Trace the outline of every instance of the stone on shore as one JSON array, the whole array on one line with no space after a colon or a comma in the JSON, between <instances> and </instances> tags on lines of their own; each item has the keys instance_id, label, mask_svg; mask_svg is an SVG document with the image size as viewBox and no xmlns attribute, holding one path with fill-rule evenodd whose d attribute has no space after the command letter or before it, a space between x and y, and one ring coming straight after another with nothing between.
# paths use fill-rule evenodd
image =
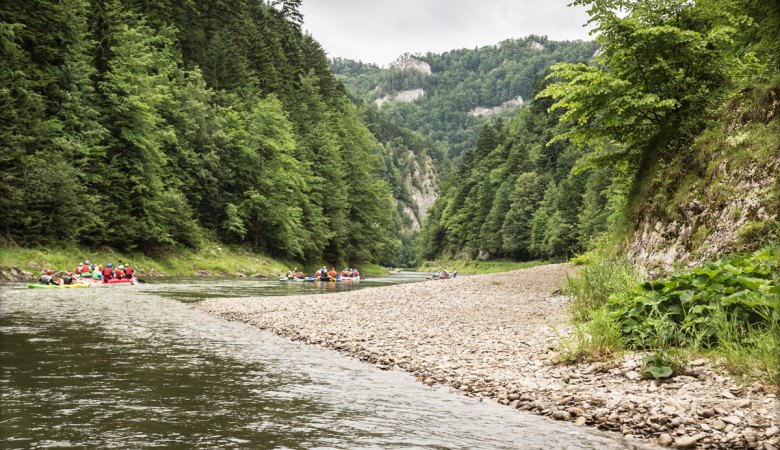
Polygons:
<instances>
[{"instance_id":1,"label":"stone on shore","mask_svg":"<svg viewBox=\"0 0 780 450\"><path fill-rule=\"evenodd\" d=\"M381 367L409 372L426 385L447 385L465 395L492 400L516 409L619 433L676 448L771 448L777 442L777 399L771 387L742 387L722 365L703 358L690 362L686 373L661 384L635 377L642 371L643 354L627 354L610 361L586 362L569 365L555 364L560 358L560 342L571 332L568 299L556 293L565 279L568 267L558 264L505 273L405 284L317 296L272 297L205 300L193 307L228 320L243 322L291 339L330 348Z\"/></svg>"}]
</instances>

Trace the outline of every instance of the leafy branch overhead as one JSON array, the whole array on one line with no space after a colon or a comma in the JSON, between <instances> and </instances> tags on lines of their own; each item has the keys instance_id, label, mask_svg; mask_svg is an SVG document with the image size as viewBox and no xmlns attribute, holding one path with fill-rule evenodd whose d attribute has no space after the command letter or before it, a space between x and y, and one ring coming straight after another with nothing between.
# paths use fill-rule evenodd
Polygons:
<instances>
[{"instance_id":1,"label":"leafy branch overhead","mask_svg":"<svg viewBox=\"0 0 780 450\"><path fill-rule=\"evenodd\" d=\"M694 134L700 130L706 118L704 112L714 96L734 78L767 76L772 66L771 58L760 54L749 46L742 47L737 36L756 27L744 12L743 3L735 0L708 0L694 3L669 0L578 0L573 4L587 7L601 49L589 64L557 64L547 78L553 82L538 94L537 98L550 98L554 100L551 111L562 110L561 121L572 126L553 138L551 142L567 139L580 146L592 146L592 150L580 162L580 167L590 167L621 159L635 161L650 152L674 151L689 142Z\"/></svg>"}]
</instances>

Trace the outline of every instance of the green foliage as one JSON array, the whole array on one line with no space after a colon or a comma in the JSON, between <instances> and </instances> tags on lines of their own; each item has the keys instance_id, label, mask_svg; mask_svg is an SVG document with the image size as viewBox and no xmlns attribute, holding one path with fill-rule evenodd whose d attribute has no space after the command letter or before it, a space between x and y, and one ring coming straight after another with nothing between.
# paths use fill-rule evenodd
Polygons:
<instances>
[{"instance_id":1,"label":"green foliage","mask_svg":"<svg viewBox=\"0 0 780 450\"><path fill-rule=\"evenodd\" d=\"M770 328L776 325L780 315L780 248L766 248L748 256L734 256L661 280L644 282L628 293L614 294L610 297L608 306L614 317L619 319L626 344L634 348L645 348L652 345L679 346L692 343L701 348L716 347L725 335L719 331L719 320L733 321L735 334L727 339L749 345L754 333L776 332Z\"/></svg>"},{"instance_id":2,"label":"green foliage","mask_svg":"<svg viewBox=\"0 0 780 450\"><path fill-rule=\"evenodd\" d=\"M121 262L132 265L139 277L143 278L149 274L165 274L171 276L204 274L204 271L217 276L234 276L238 271L248 276L259 274L263 276L278 276L287 272L291 266L290 261L276 260L251 252L249 248L243 246L225 245L205 238L197 250L183 247L166 249L151 255L137 252L121 251L105 248L87 248L79 245L53 246L46 249L40 249L0 246L0 267L17 267L36 272L48 268L55 270L73 271L78 263L87 259L94 263Z\"/></svg>"},{"instance_id":3,"label":"green foliage","mask_svg":"<svg viewBox=\"0 0 780 450\"><path fill-rule=\"evenodd\" d=\"M592 64L556 64L548 78L555 81L539 93L538 97L550 97L555 101L550 110L565 110L560 120L572 126L566 132L556 135L551 141L567 139L579 146L595 146L579 162L579 168L604 167L618 160L644 161L666 151L677 151L701 129L706 117L702 113L721 89L728 86L730 78L765 76L775 55L760 55L748 46L742 33L756 33L754 19L762 9L753 2L740 0L713 0L683 3L671 0L645 0L634 2L618 0L578 0L573 4L587 7L601 47L599 55Z\"/></svg>"},{"instance_id":4,"label":"green foliage","mask_svg":"<svg viewBox=\"0 0 780 450\"><path fill-rule=\"evenodd\" d=\"M568 277L565 292L573 298L572 305L572 310L576 321L588 321L606 304L611 296L624 296L644 278L643 273L635 268L626 257L614 251L607 250L609 246L605 243L600 243L598 249L576 258L575 262L583 263L576 276Z\"/></svg>"},{"instance_id":5,"label":"green foliage","mask_svg":"<svg viewBox=\"0 0 780 450\"><path fill-rule=\"evenodd\" d=\"M406 90L422 88L426 97L414 103L387 102L381 110L396 124L419 133L439 145L446 146L448 158L458 159L476 144L476 138L489 118L472 116L468 112L477 107L493 107L518 97L529 99L533 92L533 84L538 74L556 62L581 62L591 57L597 48L594 42L571 41L551 41L546 36L531 36L521 39L508 39L496 45L470 49L459 49L439 54L429 53L412 57L431 65L432 74L427 75L415 70L402 70L395 65L382 70L378 66L338 58L331 61L334 71L353 95L368 102ZM408 54L400 56L399 61L413 56Z\"/></svg>"},{"instance_id":6,"label":"green foliage","mask_svg":"<svg viewBox=\"0 0 780 450\"><path fill-rule=\"evenodd\" d=\"M681 372L684 366L669 351L659 351L654 354L647 355L644 359L645 365L641 373L642 377L646 379L651 378L657 380L661 380L671 378L672 376Z\"/></svg>"},{"instance_id":7,"label":"green foliage","mask_svg":"<svg viewBox=\"0 0 780 450\"><path fill-rule=\"evenodd\" d=\"M0 5L0 45L4 56L0 65L0 101L0 234L4 242L25 246L81 243L97 247L108 245L124 251L160 252L183 245L197 249L208 235L284 258L338 262L376 261L397 243L387 185L382 182L377 146L330 70L325 53L315 40L301 32L300 0L282 0L273 7L263 1L223 0L218 7L201 2L113 0L33 0Z\"/></svg>"},{"instance_id":8,"label":"green foliage","mask_svg":"<svg viewBox=\"0 0 780 450\"><path fill-rule=\"evenodd\" d=\"M591 320L585 323L574 323L570 332L560 336L559 347L559 357L563 362L571 364L587 360L595 360L607 358L620 352L624 346L619 324L605 309L593 311Z\"/></svg>"}]
</instances>

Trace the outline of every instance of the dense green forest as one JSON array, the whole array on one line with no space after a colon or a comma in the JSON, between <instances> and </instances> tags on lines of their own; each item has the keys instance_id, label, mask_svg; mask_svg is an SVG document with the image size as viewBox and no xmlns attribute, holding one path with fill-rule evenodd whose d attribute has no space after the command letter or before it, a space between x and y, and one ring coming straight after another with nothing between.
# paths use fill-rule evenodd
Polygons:
<instances>
[{"instance_id":1,"label":"dense green forest","mask_svg":"<svg viewBox=\"0 0 780 450\"><path fill-rule=\"evenodd\" d=\"M398 249L390 187L381 174L387 171L382 151L339 81L334 78L323 50L313 38L301 32L300 0L279 0L272 5L252 0L187 1L103 0L32 0L0 4L0 165L0 238L4 243L33 246L74 243L150 252L178 245L196 247L205 240L241 243L274 256L310 261L352 262L373 261Z\"/></svg>"},{"instance_id":2,"label":"dense green forest","mask_svg":"<svg viewBox=\"0 0 780 450\"><path fill-rule=\"evenodd\" d=\"M767 167L778 157L776 105L780 96L780 5L753 0L714 0L692 3L658 0L639 1L581 0L574 3L588 7L598 35L599 52L591 62L555 64L544 80L537 78L533 91L534 103L511 119L484 126L434 207L420 239L420 258L444 256L535 258L564 258L592 248L602 235L614 241L631 235L640 217L677 217L684 223L687 205L698 196L725 205L731 188L723 185L722 174L730 167ZM752 227L739 248L750 249L777 238L778 189L760 202L771 213L759 222L747 224ZM690 247L707 235L690 238ZM713 229L701 226L697 233L707 233Z\"/></svg>"},{"instance_id":3,"label":"dense green forest","mask_svg":"<svg viewBox=\"0 0 780 450\"><path fill-rule=\"evenodd\" d=\"M416 131L439 145L450 159L457 159L467 150L474 147L479 130L489 119L468 113L478 107L495 107L520 96L524 99L530 99L535 78L548 67L559 62L582 62L591 58L597 49L596 42L556 41L533 35L522 39L508 39L496 45L472 49L459 49L439 54L429 53L412 57L429 65L431 74L396 64L385 70L371 64L336 58L331 61L334 72L352 94L368 102L409 89L424 89L424 98L412 103L390 101L382 105L381 110L395 124ZM409 59L411 55L403 55L399 60Z\"/></svg>"}]
</instances>

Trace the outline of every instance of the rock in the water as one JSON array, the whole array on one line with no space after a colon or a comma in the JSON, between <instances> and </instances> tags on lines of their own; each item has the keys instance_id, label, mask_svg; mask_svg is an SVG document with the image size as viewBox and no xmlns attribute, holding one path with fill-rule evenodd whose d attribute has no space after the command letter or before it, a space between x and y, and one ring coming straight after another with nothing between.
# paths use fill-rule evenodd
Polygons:
<instances>
[{"instance_id":1,"label":"rock in the water","mask_svg":"<svg viewBox=\"0 0 780 450\"><path fill-rule=\"evenodd\" d=\"M560 410L557 410L552 413L552 417L556 420L565 420L567 421L571 419L569 412Z\"/></svg>"},{"instance_id":2,"label":"rock in the water","mask_svg":"<svg viewBox=\"0 0 780 450\"><path fill-rule=\"evenodd\" d=\"M577 426L581 426L585 425L586 421L586 418L582 416L580 416L574 421L574 425Z\"/></svg>"},{"instance_id":3,"label":"rock in the water","mask_svg":"<svg viewBox=\"0 0 780 450\"><path fill-rule=\"evenodd\" d=\"M780 428L777 426L773 426L771 427L765 431L765 437L770 438L780 433Z\"/></svg>"}]
</instances>

